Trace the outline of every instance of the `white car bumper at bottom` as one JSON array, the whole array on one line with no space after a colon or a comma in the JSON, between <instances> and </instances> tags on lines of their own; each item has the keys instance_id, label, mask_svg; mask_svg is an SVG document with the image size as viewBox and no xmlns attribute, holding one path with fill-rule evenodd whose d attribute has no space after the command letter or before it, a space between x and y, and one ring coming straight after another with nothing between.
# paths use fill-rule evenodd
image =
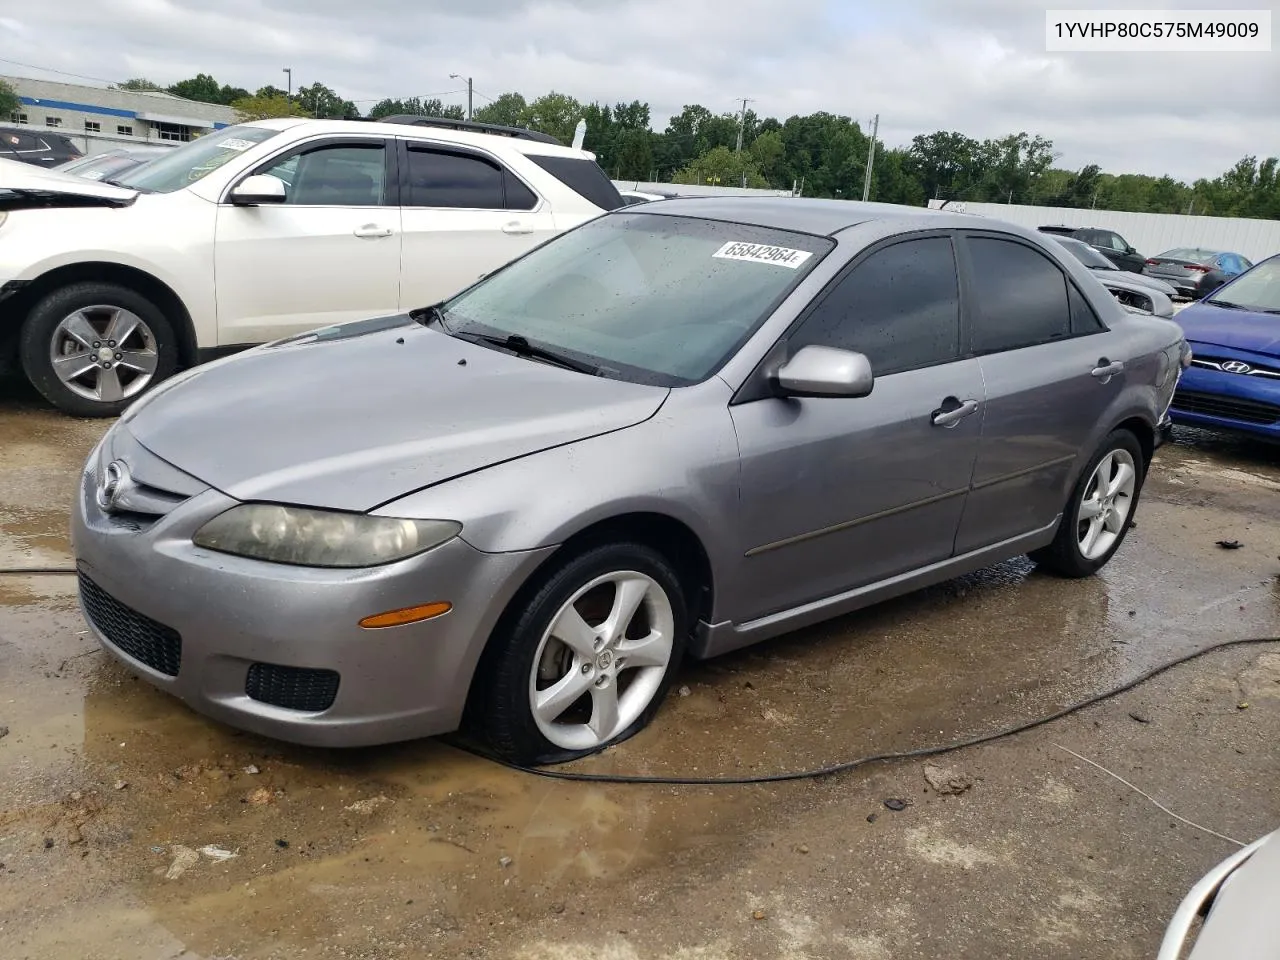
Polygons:
<instances>
[{"instance_id":1,"label":"white car bumper at bottom","mask_svg":"<svg viewBox=\"0 0 1280 960\"><path fill-rule=\"evenodd\" d=\"M1176 911L1168 927L1157 956L1157 960L1203 960L1274 960L1280 956L1280 893L1280 831L1276 831L1234 853L1215 867L1193 887ZM1193 922L1203 915L1204 921L1197 936L1192 937ZM1190 954L1185 953L1187 946L1194 939Z\"/></svg>"}]
</instances>

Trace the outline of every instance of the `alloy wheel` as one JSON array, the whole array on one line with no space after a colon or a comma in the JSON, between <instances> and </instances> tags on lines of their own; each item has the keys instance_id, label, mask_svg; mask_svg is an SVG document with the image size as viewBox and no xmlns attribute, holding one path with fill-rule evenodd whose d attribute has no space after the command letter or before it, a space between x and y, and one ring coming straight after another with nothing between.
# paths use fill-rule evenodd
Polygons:
<instances>
[{"instance_id":1,"label":"alloy wheel","mask_svg":"<svg viewBox=\"0 0 1280 960\"><path fill-rule=\"evenodd\" d=\"M50 344L50 359L53 370L63 384L76 395L86 399L106 403L128 399L142 392L154 377L159 361L158 349L153 331L138 315L124 308L107 305L92 305L77 310L60 321L54 331Z\"/></svg>"},{"instance_id":2,"label":"alloy wheel","mask_svg":"<svg viewBox=\"0 0 1280 960\"><path fill-rule=\"evenodd\" d=\"M1101 459L1085 488L1077 515L1077 541L1081 555L1088 560L1095 560L1106 555L1123 533L1132 513L1137 479L1137 469L1131 454L1126 449L1113 449Z\"/></svg>"},{"instance_id":3,"label":"alloy wheel","mask_svg":"<svg viewBox=\"0 0 1280 960\"><path fill-rule=\"evenodd\" d=\"M658 694L672 657L675 618L671 600L656 580L636 571L616 571L595 578L577 590L558 610L540 640L529 679L529 702L533 718L543 737L560 748L575 751L597 749L626 731L644 712Z\"/></svg>"}]
</instances>

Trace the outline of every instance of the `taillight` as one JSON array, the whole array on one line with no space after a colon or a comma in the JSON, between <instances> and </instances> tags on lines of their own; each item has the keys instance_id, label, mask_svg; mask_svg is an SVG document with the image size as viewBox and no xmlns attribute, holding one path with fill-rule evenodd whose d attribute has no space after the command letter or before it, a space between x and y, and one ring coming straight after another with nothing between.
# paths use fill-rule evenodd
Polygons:
<instances>
[{"instance_id":1,"label":"taillight","mask_svg":"<svg viewBox=\"0 0 1280 960\"><path fill-rule=\"evenodd\" d=\"M1187 269L1194 272L1206 273L1210 271L1211 268L1203 265L1189 265Z\"/></svg>"},{"instance_id":2,"label":"taillight","mask_svg":"<svg viewBox=\"0 0 1280 960\"><path fill-rule=\"evenodd\" d=\"M1145 261L1147 265L1155 266L1160 264L1160 261L1153 259L1148 259Z\"/></svg>"}]
</instances>

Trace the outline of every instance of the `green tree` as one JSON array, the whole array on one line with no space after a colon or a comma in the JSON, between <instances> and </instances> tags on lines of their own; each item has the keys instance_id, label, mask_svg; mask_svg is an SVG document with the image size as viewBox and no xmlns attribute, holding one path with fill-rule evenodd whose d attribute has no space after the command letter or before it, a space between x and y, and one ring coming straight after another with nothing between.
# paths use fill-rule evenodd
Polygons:
<instances>
[{"instance_id":1,"label":"green tree","mask_svg":"<svg viewBox=\"0 0 1280 960\"><path fill-rule=\"evenodd\" d=\"M940 131L914 137L906 158L906 168L918 181L927 199L979 199L969 195L982 173L979 164L979 142L957 132Z\"/></svg>"},{"instance_id":2,"label":"green tree","mask_svg":"<svg viewBox=\"0 0 1280 960\"><path fill-rule=\"evenodd\" d=\"M308 115L300 105L282 95L268 96L258 95L237 100L231 105L242 122L283 117Z\"/></svg>"},{"instance_id":3,"label":"green tree","mask_svg":"<svg viewBox=\"0 0 1280 960\"><path fill-rule=\"evenodd\" d=\"M529 103L525 116L525 124L529 129L547 133L567 145L572 141L577 123L583 116L583 107L576 99L568 95L553 91Z\"/></svg>"},{"instance_id":4,"label":"green tree","mask_svg":"<svg viewBox=\"0 0 1280 960\"><path fill-rule=\"evenodd\" d=\"M523 126L526 121L525 117L528 105L524 97L518 93L504 93L495 100L474 110L473 119L479 122L516 127Z\"/></svg>"},{"instance_id":5,"label":"green tree","mask_svg":"<svg viewBox=\"0 0 1280 960\"><path fill-rule=\"evenodd\" d=\"M0 80L0 121L7 121L11 115L20 112L21 102L14 88L6 81Z\"/></svg>"},{"instance_id":6,"label":"green tree","mask_svg":"<svg viewBox=\"0 0 1280 960\"><path fill-rule=\"evenodd\" d=\"M385 99L377 103L369 112L369 116L376 119L390 116L407 115L460 120L465 119L465 110L459 105L445 105L439 98L424 100L416 97L406 99Z\"/></svg>"},{"instance_id":7,"label":"green tree","mask_svg":"<svg viewBox=\"0 0 1280 960\"><path fill-rule=\"evenodd\" d=\"M167 88L167 92L176 96L189 100L210 103L220 103L222 87L212 76L204 73L199 73L196 77L178 82Z\"/></svg>"},{"instance_id":8,"label":"green tree","mask_svg":"<svg viewBox=\"0 0 1280 960\"><path fill-rule=\"evenodd\" d=\"M294 98L306 116L338 119L350 116L359 116L358 111L353 103L338 96L331 88L317 82L305 87L300 87Z\"/></svg>"},{"instance_id":9,"label":"green tree","mask_svg":"<svg viewBox=\"0 0 1280 960\"><path fill-rule=\"evenodd\" d=\"M677 183L735 187L768 187L768 182L760 173L749 151L737 153L723 145L714 148L693 161L677 173L673 181Z\"/></svg>"},{"instance_id":10,"label":"green tree","mask_svg":"<svg viewBox=\"0 0 1280 960\"><path fill-rule=\"evenodd\" d=\"M781 165L785 155L785 146L779 131L771 130L757 136L751 143L749 150L762 175L775 183L782 182Z\"/></svg>"},{"instance_id":11,"label":"green tree","mask_svg":"<svg viewBox=\"0 0 1280 960\"><path fill-rule=\"evenodd\" d=\"M117 89L129 91L161 91L162 87L158 84L145 78L131 78L115 86Z\"/></svg>"},{"instance_id":12,"label":"green tree","mask_svg":"<svg viewBox=\"0 0 1280 960\"><path fill-rule=\"evenodd\" d=\"M247 89L225 85L219 90L219 98L217 102L223 105L229 105L237 100L246 98L252 95Z\"/></svg>"}]
</instances>

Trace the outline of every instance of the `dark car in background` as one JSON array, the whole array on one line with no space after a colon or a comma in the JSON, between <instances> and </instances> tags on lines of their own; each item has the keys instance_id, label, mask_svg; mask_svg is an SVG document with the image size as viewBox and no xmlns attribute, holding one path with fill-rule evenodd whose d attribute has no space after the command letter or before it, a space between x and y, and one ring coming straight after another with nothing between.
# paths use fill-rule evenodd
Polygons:
<instances>
[{"instance_id":1,"label":"dark car in background","mask_svg":"<svg viewBox=\"0 0 1280 960\"><path fill-rule=\"evenodd\" d=\"M93 180L109 180L123 173L171 151L173 147L148 146L121 148L115 149L99 154L77 158L57 166L58 171Z\"/></svg>"},{"instance_id":2,"label":"dark car in background","mask_svg":"<svg viewBox=\"0 0 1280 960\"><path fill-rule=\"evenodd\" d=\"M66 136L42 131L29 131L11 127L0 127L0 157L50 168L83 156L83 152Z\"/></svg>"},{"instance_id":3,"label":"dark car in background","mask_svg":"<svg viewBox=\"0 0 1280 960\"><path fill-rule=\"evenodd\" d=\"M1037 228L1042 232L1060 236L1072 237L1085 243L1097 250L1121 270L1142 274L1148 261L1124 238L1114 231L1105 228L1085 227L1074 227L1062 225L1048 225Z\"/></svg>"},{"instance_id":4,"label":"dark car in background","mask_svg":"<svg viewBox=\"0 0 1280 960\"><path fill-rule=\"evenodd\" d=\"M1229 280L1242 274L1253 267L1253 263L1238 253L1197 248L1184 247L1172 249L1146 260L1143 273L1147 276L1166 281L1175 287L1180 295L1193 299L1199 299L1212 292Z\"/></svg>"},{"instance_id":5,"label":"dark car in background","mask_svg":"<svg viewBox=\"0 0 1280 960\"><path fill-rule=\"evenodd\" d=\"M1230 431L1280 442L1280 254L1263 261L1175 316L1192 350L1192 360L1177 388L1170 414L1175 423Z\"/></svg>"}]
</instances>

